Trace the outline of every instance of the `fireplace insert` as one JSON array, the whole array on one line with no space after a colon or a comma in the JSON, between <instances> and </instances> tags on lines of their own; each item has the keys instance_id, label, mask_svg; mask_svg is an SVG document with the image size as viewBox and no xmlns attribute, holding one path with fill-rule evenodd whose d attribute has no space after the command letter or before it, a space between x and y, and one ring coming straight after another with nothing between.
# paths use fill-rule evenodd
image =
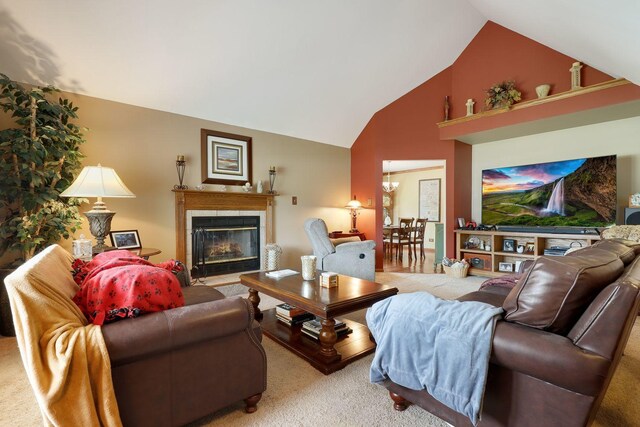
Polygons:
<instances>
[{"instance_id":1,"label":"fireplace insert","mask_svg":"<svg viewBox=\"0 0 640 427\"><path fill-rule=\"evenodd\" d=\"M193 267L191 271L193 277L201 277L255 270L260 269L260 218L256 216L214 216L210 217L194 217L192 224L192 263Z\"/></svg>"}]
</instances>

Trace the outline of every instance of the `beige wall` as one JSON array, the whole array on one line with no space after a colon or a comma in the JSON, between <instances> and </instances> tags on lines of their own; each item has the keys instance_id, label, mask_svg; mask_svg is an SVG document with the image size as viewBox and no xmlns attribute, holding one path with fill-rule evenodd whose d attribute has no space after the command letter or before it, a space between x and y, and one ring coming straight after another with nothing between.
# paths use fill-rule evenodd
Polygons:
<instances>
[{"instance_id":1,"label":"beige wall","mask_svg":"<svg viewBox=\"0 0 640 427\"><path fill-rule=\"evenodd\" d=\"M117 213L112 222L112 230L138 229L143 245L162 249L162 254L151 259L157 262L175 255L174 195L171 190L178 182L175 164L176 154L185 154L187 163L185 183L192 188L200 183L200 129L204 128L250 136L253 140L253 184L260 178L268 189L268 165L276 165L278 173L274 189L281 194L275 198L274 221L275 241L283 248L283 262L291 267L298 267L300 255L312 252L303 228L303 223L306 218L315 216L325 218L330 229L349 229L349 212L343 208L350 197L350 150L340 147L254 130L78 95L70 94L70 98L79 106L79 123L90 129L85 135L87 142L81 150L86 154L85 165L100 164L114 168L126 184L138 196L133 199L104 199L108 207ZM298 196L298 205L292 206L291 196ZM90 236L84 216L84 234ZM206 185L210 190L219 189L218 185ZM229 191L240 191L240 187L230 187Z\"/></svg>"},{"instance_id":2,"label":"beige wall","mask_svg":"<svg viewBox=\"0 0 640 427\"><path fill-rule=\"evenodd\" d=\"M392 194L394 195L393 223L398 224L400 218L409 217L418 218L419 210L419 181L425 179L441 179L441 210L440 214L441 222L445 223L446 213L446 180L445 167L425 170L392 173L391 176L392 181L397 181L399 185L398 189ZM435 234L434 223L429 222L425 231L426 237L425 248L434 249L433 239Z\"/></svg>"},{"instance_id":3,"label":"beige wall","mask_svg":"<svg viewBox=\"0 0 640 427\"><path fill-rule=\"evenodd\" d=\"M629 194L640 192L640 117L626 119L551 132L475 145L472 152L472 171L473 175L472 192L472 212L474 220L480 222L481 218L481 174L484 169L544 162L617 154L618 224L623 222L624 207L628 205Z\"/></svg>"}]
</instances>

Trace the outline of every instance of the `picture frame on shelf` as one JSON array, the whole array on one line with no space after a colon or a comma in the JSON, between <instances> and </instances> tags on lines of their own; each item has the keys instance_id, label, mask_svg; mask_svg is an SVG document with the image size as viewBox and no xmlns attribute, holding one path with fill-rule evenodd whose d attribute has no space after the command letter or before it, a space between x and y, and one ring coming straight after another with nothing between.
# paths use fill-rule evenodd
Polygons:
<instances>
[{"instance_id":1,"label":"picture frame on shelf","mask_svg":"<svg viewBox=\"0 0 640 427\"><path fill-rule=\"evenodd\" d=\"M458 228L462 229L463 228L465 227L466 221L465 223L465 218L457 218Z\"/></svg>"},{"instance_id":2,"label":"picture frame on shelf","mask_svg":"<svg viewBox=\"0 0 640 427\"><path fill-rule=\"evenodd\" d=\"M503 240L502 251L505 252L515 252L516 250L516 241L513 239L505 239Z\"/></svg>"},{"instance_id":3,"label":"picture frame on shelf","mask_svg":"<svg viewBox=\"0 0 640 427\"><path fill-rule=\"evenodd\" d=\"M498 269L501 272L514 272L514 265L513 263L505 262L499 262Z\"/></svg>"},{"instance_id":4,"label":"picture frame on shelf","mask_svg":"<svg viewBox=\"0 0 640 427\"><path fill-rule=\"evenodd\" d=\"M118 249L138 249L142 247L139 235L138 230L124 230L122 231L111 231L109 234L112 246Z\"/></svg>"},{"instance_id":5,"label":"picture frame on shelf","mask_svg":"<svg viewBox=\"0 0 640 427\"><path fill-rule=\"evenodd\" d=\"M242 185L252 181L252 137L205 129L201 129L201 177L203 183L229 185Z\"/></svg>"},{"instance_id":6,"label":"picture frame on shelf","mask_svg":"<svg viewBox=\"0 0 640 427\"><path fill-rule=\"evenodd\" d=\"M535 247L533 243L527 243L525 249L525 253L529 254L533 254L535 249Z\"/></svg>"},{"instance_id":7,"label":"picture frame on shelf","mask_svg":"<svg viewBox=\"0 0 640 427\"><path fill-rule=\"evenodd\" d=\"M629 207L632 208L640 208L640 193L636 193L629 196Z\"/></svg>"}]
</instances>

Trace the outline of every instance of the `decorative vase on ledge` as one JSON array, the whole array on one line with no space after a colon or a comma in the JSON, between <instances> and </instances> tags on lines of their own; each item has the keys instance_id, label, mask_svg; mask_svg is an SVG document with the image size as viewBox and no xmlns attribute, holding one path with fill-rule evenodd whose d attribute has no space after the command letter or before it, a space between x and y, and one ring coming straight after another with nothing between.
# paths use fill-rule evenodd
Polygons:
<instances>
[{"instance_id":1,"label":"decorative vase on ledge","mask_svg":"<svg viewBox=\"0 0 640 427\"><path fill-rule=\"evenodd\" d=\"M536 92L539 99L548 96L550 89L550 85L548 84L544 84L536 87Z\"/></svg>"}]
</instances>

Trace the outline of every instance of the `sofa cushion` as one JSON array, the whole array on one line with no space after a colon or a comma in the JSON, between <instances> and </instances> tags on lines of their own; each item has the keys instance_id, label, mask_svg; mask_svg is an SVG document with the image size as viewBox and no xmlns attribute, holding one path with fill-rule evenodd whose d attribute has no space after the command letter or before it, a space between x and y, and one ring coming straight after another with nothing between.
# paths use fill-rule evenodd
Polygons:
<instances>
[{"instance_id":1,"label":"sofa cushion","mask_svg":"<svg viewBox=\"0 0 640 427\"><path fill-rule=\"evenodd\" d=\"M190 286L186 288L182 288L183 293L186 306L193 305L205 302L212 301L220 300L225 298L224 294L217 290L212 287L203 285L199 285L197 286Z\"/></svg>"},{"instance_id":2,"label":"sofa cushion","mask_svg":"<svg viewBox=\"0 0 640 427\"><path fill-rule=\"evenodd\" d=\"M505 320L560 334L566 334L599 291L614 281L623 273L624 265L618 256L609 251L592 248L588 251L581 251L573 256L557 257L539 257L532 267L520 280L504 301Z\"/></svg>"},{"instance_id":3,"label":"sofa cushion","mask_svg":"<svg viewBox=\"0 0 640 427\"><path fill-rule=\"evenodd\" d=\"M357 236L351 236L351 237L331 238L329 239L334 246L334 247L339 245L343 243L354 242L359 242L362 240Z\"/></svg>"},{"instance_id":4,"label":"sofa cushion","mask_svg":"<svg viewBox=\"0 0 640 427\"><path fill-rule=\"evenodd\" d=\"M509 293L511 288L509 288L498 286L491 286L474 292L468 293L456 299L462 301L474 301L486 303L492 305L496 307L501 307L503 304L506 297Z\"/></svg>"},{"instance_id":5,"label":"sofa cushion","mask_svg":"<svg viewBox=\"0 0 640 427\"><path fill-rule=\"evenodd\" d=\"M593 245L582 250L569 255L579 254L592 248L598 248L596 249L606 250L615 253L623 262L626 265L630 264L636 256L635 252L633 248L623 243L619 240L615 239L606 239L595 242Z\"/></svg>"},{"instance_id":6,"label":"sofa cushion","mask_svg":"<svg viewBox=\"0 0 640 427\"><path fill-rule=\"evenodd\" d=\"M607 239L610 240L615 241L625 245L633 249L636 255L640 254L640 241L636 241L624 239Z\"/></svg>"}]
</instances>

